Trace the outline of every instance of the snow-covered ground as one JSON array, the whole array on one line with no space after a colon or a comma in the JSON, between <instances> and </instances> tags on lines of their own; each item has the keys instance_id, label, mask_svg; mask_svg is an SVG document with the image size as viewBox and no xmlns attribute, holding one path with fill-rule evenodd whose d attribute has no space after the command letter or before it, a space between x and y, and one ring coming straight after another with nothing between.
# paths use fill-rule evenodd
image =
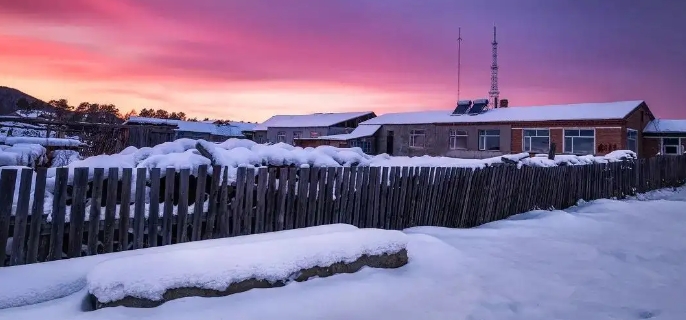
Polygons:
<instances>
[{"instance_id":1,"label":"snow-covered ground","mask_svg":"<svg viewBox=\"0 0 686 320\"><path fill-rule=\"evenodd\" d=\"M676 191L664 190L649 193L632 200L598 200L562 211L534 211L472 229L459 230L431 227L421 227L405 230L409 237L408 248L410 263L396 270L365 269L360 272L290 284L282 288L254 290L222 298L186 298L172 301L153 309L111 308L87 312L80 311L86 294L84 289L63 298L35 305L0 310L0 319L261 319L332 319L527 319L683 319L686 311L683 299L686 294L686 187ZM0 268L0 297L21 290L21 280L6 286L8 277L29 279L38 275L47 279L49 275L36 274L35 266ZM56 273L58 264L64 268L74 260L57 262L51 272ZM157 250L176 250L171 245Z\"/></svg>"}]
</instances>

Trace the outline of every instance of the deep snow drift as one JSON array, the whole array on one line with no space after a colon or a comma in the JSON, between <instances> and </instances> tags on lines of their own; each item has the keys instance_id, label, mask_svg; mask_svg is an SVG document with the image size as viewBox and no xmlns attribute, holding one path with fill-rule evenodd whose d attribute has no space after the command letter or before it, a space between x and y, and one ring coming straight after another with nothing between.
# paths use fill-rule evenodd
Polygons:
<instances>
[{"instance_id":1,"label":"deep snow drift","mask_svg":"<svg viewBox=\"0 0 686 320\"><path fill-rule=\"evenodd\" d=\"M404 231L410 235L408 245L409 265L395 270L366 269L356 273L292 284L276 289L255 290L222 298L188 298L172 301L153 309L110 308L89 312L79 310L87 291L83 290L64 298L32 306L0 310L0 319L227 319L255 320L358 319L441 319L520 319L524 320L575 319L682 319L686 311L683 298L686 294L686 241L685 228L686 187L676 192L665 190L649 193L628 201L599 200L562 211L534 211L472 229L459 230L429 227L414 228ZM28 266L0 270L0 275L11 270L13 278L31 279L37 273ZM3 279L1 290L19 290L23 281L17 280L7 287Z\"/></svg>"}]
</instances>

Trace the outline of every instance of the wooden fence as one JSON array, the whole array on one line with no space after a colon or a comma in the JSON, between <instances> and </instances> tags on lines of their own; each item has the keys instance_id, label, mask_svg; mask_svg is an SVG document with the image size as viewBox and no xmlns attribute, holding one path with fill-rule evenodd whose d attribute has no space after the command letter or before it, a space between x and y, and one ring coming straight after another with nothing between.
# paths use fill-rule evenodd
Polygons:
<instances>
[{"instance_id":1,"label":"wooden fence","mask_svg":"<svg viewBox=\"0 0 686 320\"><path fill-rule=\"evenodd\" d=\"M258 168L239 168L235 185L227 183L227 168L200 166L194 190L189 190L190 170L180 170L179 179L161 179L161 170L137 169L135 182L132 169L111 169L94 169L90 178L88 168L76 168L73 174L73 182L68 182L68 169L57 169L50 216L43 211L46 188L46 170L3 170L0 179L0 257L7 257L3 265L17 265L184 242L292 229L334 223L344 223L362 227L401 229L414 226L436 226L469 228L534 209L562 209L575 205L579 199L618 198L660 188L681 186L686 180L686 156L663 156L633 161L576 166L542 167L521 167L503 165L481 169L438 167ZM70 206L66 202L68 185L72 188ZM195 193L193 205L188 203L189 193ZM165 170L165 176L175 176L172 168Z\"/></svg>"}]
</instances>

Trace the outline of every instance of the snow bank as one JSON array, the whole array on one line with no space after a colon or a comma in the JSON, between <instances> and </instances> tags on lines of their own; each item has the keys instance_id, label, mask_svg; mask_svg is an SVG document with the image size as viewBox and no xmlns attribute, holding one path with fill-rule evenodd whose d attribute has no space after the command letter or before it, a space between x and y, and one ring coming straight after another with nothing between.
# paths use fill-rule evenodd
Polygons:
<instances>
[{"instance_id":1,"label":"snow bank","mask_svg":"<svg viewBox=\"0 0 686 320\"><path fill-rule=\"evenodd\" d=\"M90 256L80 258L5 268L0 273L0 302L0 310L2 309L35 304L69 295L86 288L86 275L100 263L108 260L143 255L171 252L182 250L195 250L207 248L223 248L227 246L268 241L275 241L293 238L359 230L355 226L343 224L333 224L299 229L219 239L183 243L165 246Z\"/></svg>"},{"instance_id":2,"label":"snow bank","mask_svg":"<svg viewBox=\"0 0 686 320\"><path fill-rule=\"evenodd\" d=\"M520 165L546 167L560 166L567 165L586 165L600 163L607 163L638 159L635 152L627 150L616 150L604 156L596 156L588 155L584 156L566 155L556 155L554 160L547 159L548 155L540 154L530 158L524 158L520 160Z\"/></svg>"},{"instance_id":3,"label":"snow bank","mask_svg":"<svg viewBox=\"0 0 686 320\"><path fill-rule=\"evenodd\" d=\"M286 239L282 240L193 250L181 250L156 254L139 255L122 259L112 259L98 265L87 275L88 291L101 303L114 302L129 297L154 301L164 300L164 293L171 289L186 288L196 288L220 291L226 291L230 285L251 279L265 280L271 283L286 282L297 277L301 270L317 267L326 267L338 263L351 263L364 256L374 256L397 253L405 249L408 241L406 235L399 231L374 229L360 229L360 230Z\"/></svg>"},{"instance_id":4,"label":"snow bank","mask_svg":"<svg viewBox=\"0 0 686 320\"><path fill-rule=\"evenodd\" d=\"M9 163L6 165L11 165L32 166L36 163L41 164L45 161L46 154L46 150L43 146L36 144L17 143L3 149L0 156L0 163Z\"/></svg>"},{"instance_id":5,"label":"snow bank","mask_svg":"<svg viewBox=\"0 0 686 320\"><path fill-rule=\"evenodd\" d=\"M31 137L7 137L4 142L4 143L8 145L25 144L37 144L42 146L51 147L78 147L84 145L81 141L73 139L55 138Z\"/></svg>"},{"instance_id":6,"label":"snow bank","mask_svg":"<svg viewBox=\"0 0 686 320\"><path fill-rule=\"evenodd\" d=\"M51 167L58 167L67 166L72 163L81 160L79 152L75 150L54 150L52 153L52 160Z\"/></svg>"}]
</instances>

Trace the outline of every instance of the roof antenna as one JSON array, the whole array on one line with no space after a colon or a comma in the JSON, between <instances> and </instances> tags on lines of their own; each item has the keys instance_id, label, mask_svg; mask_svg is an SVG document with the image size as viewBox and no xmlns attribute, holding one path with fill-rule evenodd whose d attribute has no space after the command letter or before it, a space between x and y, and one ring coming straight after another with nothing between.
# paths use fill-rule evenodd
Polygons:
<instances>
[{"instance_id":1,"label":"roof antenna","mask_svg":"<svg viewBox=\"0 0 686 320\"><path fill-rule=\"evenodd\" d=\"M458 44L458 63L457 70L458 74L457 81L458 81L457 86L457 99L459 102L460 98L460 88L461 82L460 84L461 77L460 79L461 63L461 44L462 40L461 35L461 27L458 27L458 40L457 38Z\"/></svg>"}]
</instances>

